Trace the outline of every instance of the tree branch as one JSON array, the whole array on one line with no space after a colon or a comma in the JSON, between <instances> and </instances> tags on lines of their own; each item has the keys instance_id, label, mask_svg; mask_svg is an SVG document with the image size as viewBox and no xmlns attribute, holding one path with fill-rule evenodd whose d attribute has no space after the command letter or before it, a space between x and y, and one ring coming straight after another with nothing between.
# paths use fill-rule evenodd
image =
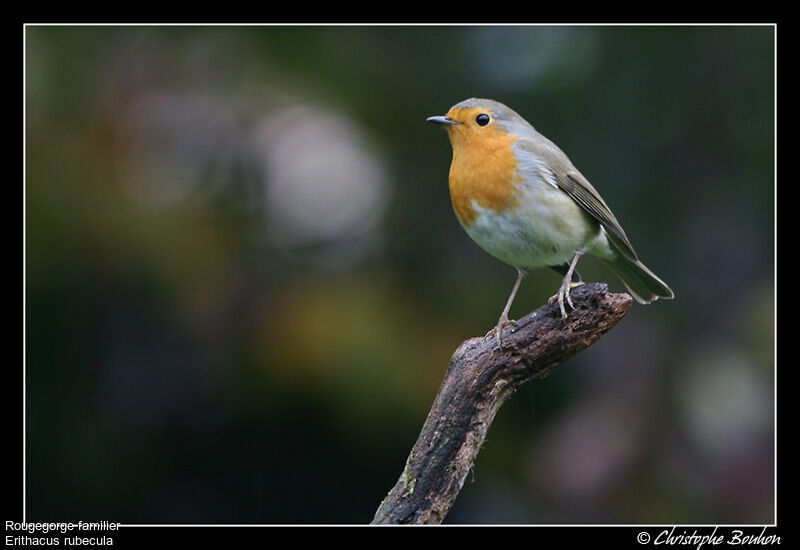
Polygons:
<instances>
[{"instance_id":1,"label":"tree branch","mask_svg":"<svg viewBox=\"0 0 800 550\"><path fill-rule=\"evenodd\" d=\"M586 283L570 292L576 309L569 311L567 323L562 320L557 304L548 304L519 320L514 333L508 328L503 332L503 350L497 350L494 338L473 338L463 342L451 358L447 372L420 434L407 460L401 476L379 507L371 524L440 524L450 510L478 453L496 413L507 398L527 381L544 376L551 370L594 342L611 328L627 313L632 301L630 295L608 293L606 284Z\"/></svg>"}]
</instances>

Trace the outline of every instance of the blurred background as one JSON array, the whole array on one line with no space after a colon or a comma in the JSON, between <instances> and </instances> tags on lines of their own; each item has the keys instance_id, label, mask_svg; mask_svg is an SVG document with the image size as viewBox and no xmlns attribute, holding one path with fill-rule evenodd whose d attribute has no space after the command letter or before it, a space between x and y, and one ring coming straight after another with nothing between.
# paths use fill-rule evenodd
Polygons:
<instances>
[{"instance_id":1,"label":"blurred background","mask_svg":"<svg viewBox=\"0 0 800 550\"><path fill-rule=\"evenodd\" d=\"M27 511L29 520L103 520L135 523L365 524L399 476L453 353L462 341L493 328L517 274L478 248L460 228L450 205L447 181L451 150L444 131L424 121L467 97L489 97L508 104L563 149L609 202L643 261L674 288L676 299L633 308L614 330L543 380L534 381L503 405L446 524L706 523L749 524L774 522L775 29L770 26L29 26L25 27L25 226L27 425ZM511 311L515 319L540 306L556 291L561 276L545 269L526 279ZM600 262L589 256L578 266L585 281L606 281L614 292L625 289Z\"/></svg>"}]
</instances>

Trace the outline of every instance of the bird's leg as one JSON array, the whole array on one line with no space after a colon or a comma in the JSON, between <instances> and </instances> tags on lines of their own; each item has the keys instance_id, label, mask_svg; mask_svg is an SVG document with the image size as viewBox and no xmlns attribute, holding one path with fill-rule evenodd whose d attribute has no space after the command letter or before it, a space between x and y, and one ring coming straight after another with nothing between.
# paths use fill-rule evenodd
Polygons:
<instances>
[{"instance_id":1,"label":"bird's leg","mask_svg":"<svg viewBox=\"0 0 800 550\"><path fill-rule=\"evenodd\" d=\"M577 250L571 262L557 294L553 296L549 299L549 304L557 300L558 302L562 318L566 323L567 315L564 303L565 299L570 308L575 309L570 296L570 290L582 284L582 281L573 282L572 277L578 260L581 254Z\"/></svg>"},{"instance_id":2,"label":"bird's leg","mask_svg":"<svg viewBox=\"0 0 800 550\"><path fill-rule=\"evenodd\" d=\"M522 270L518 269L518 275L507 302L502 312L496 327L489 331L486 335L488 337L494 332L496 336L498 348L502 349L501 338L503 328L509 325L518 326L517 322L513 320L509 320L508 315L509 311L522 280L525 274Z\"/></svg>"}]
</instances>

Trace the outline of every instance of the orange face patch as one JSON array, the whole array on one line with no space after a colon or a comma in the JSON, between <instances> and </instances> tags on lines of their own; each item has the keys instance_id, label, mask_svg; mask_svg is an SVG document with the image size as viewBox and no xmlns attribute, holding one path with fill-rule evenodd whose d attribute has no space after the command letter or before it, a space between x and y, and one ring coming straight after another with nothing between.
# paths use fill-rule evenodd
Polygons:
<instances>
[{"instance_id":1,"label":"orange face patch","mask_svg":"<svg viewBox=\"0 0 800 550\"><path fill-rule=\"evenodd\" d=\"M473 201L479 206L498 211L515 205L514 191L519 178L517 171L517 159L512 146L517 136L501 131L491 122L485 126L477 125L475 118L486 110L479 108L452 109L446 115L462 124L446 127L453 150L453 156L449 176L449 185L451 198L455 212L462 224L469 226L477 215L472 205Z\"/></svg>"}]
</instances>

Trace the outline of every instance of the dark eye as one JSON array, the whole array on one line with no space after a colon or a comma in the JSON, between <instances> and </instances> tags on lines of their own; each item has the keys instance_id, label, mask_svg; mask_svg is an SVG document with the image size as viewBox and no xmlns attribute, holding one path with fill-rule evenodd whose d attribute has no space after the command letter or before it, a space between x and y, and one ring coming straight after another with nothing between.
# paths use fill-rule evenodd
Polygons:
<instances>
[{"instance_id":1,"label":"dark eye","mask_svg":"<svg viewBox=\"0 0 800 550\"><path fill-rule=\"evenodd\" d=\"M490 118L488 114L483 113L476 116L476 123L480 126L484 126L488 124L490 120Z\"/></svg>"}]
</instances>

